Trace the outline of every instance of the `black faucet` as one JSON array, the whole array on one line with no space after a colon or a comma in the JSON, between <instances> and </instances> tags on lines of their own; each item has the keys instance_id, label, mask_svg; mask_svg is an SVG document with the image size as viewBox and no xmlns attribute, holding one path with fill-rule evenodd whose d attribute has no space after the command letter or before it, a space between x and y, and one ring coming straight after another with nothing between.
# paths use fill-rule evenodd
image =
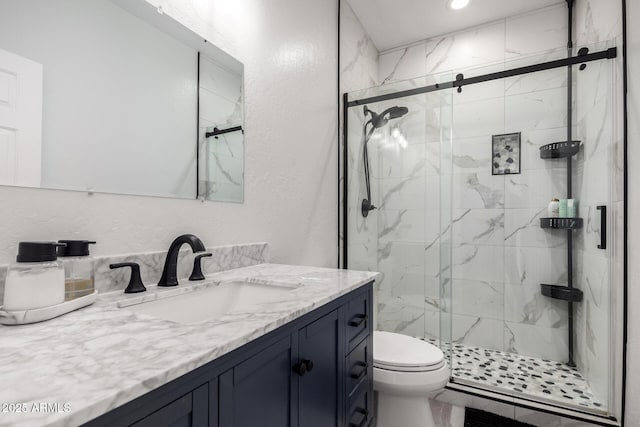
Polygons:
<instances>
[{"instance_id":1,"label":"black faucet","mask_svg":"<svg viewBox=\"0 0 640 427\"><path fill-rule=\"evenodd\" d=\"M206 249L202 241L197 237L191 234L186 234L178 237L172 242L168 251L162 275L160 281L158 282L158 286L174 286L178 285L177 274L177 266L179 250L185 243L190 245L194 253L199 252L204 252Z\"/></svg>"}]
</instances>

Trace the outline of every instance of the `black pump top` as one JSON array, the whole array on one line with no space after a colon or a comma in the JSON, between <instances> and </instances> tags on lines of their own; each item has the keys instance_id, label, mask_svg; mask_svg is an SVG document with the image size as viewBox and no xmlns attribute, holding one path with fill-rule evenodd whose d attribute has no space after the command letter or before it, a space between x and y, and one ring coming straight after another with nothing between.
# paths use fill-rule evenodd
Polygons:
<instances>
[{"instance_id":1,"label":"black pump top","mask_svg":"<svg viewBox=\"0 0 640 427\"><path fill-rule=\"evenodd\" d=\"M58 256L63 257L90 256L89 245L91 244L95 244L95 241L79 240L59 240L58 242L64 245L58 248Z\"/></svg>"},{"instance_id":2,"label":"black pump top","mask_svg":"<svg viewBox=\"0 0 640 427\"><path fill-rule=\"evenodd\" d=\"M64 244L53 242L20 242L18 246L18 253L16 259L18 263L37 262L45 262L57 260L56 248L64 246Z\"/></svg>"}]
</instances>

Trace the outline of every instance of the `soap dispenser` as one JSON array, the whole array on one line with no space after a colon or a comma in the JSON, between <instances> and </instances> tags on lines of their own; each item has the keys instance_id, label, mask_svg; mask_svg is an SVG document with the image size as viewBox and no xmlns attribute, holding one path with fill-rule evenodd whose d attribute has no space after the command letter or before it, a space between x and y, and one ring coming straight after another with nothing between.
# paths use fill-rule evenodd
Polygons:
<instances>
[{"instance_id":1,"label":"soap dispenser","mask_svg":"<svg viewBox=\"0 0 640 427\"><path fill-rule=\"evenodd\" d=\"M68 301L91 294L95 291L94 276L94 261L90 254L89 245L97 243L95 241L81 240L58 240L62 246L58 247L58 256L64 265L65 275L65 301Z\"/></svg>"},{"instance_id":2,"label":"soap dispenser","mask_svg":"<svg viewBox=\"0 0 640 427\"><path fill-rule=\"evenodd\" d=\"M65 294L65 278L63 264L57 260L56 248L63 245L53 242L19 242L16 263L10 265L7 272L4 294L4 310L11 311L29 310L53 306L64 302Z\"/></svg>"}]
</instances>

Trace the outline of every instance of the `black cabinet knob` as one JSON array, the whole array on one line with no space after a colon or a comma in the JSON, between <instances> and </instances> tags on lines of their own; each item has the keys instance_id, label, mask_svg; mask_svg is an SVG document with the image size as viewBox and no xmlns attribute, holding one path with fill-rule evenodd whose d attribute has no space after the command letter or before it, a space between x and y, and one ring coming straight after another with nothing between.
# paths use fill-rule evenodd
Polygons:
<instances>
[{"instance_id":1,"label":"black cabinet knob","mask_svg":"<svg viewBox=\"0 0 640 427\"><path fill-rule=\"evenodd\" d=\"M303 363L305 363L307 370L307 372L311 372L313 370L314 364L312 360L303 360L302 364Z\"/></svg>"},{"instance_id":2,"label":"black cabinet knob","mask_svg":"<svg viewBox=\"0 0 640 427\"><path fill-rule=\"evenodd\" d=\"M361 324L369 318L366 314L357 314L352 317L348 322L349 326L353 327L357 327L361 325Z\"/></svg>"},{"instance_id":3,"label":"black cabinet knob","mask_svg":"<svg viewBox=\"0 0 640 427\"><path fill-rule=\"evenodd\" d=\"M143 283L141 277L139 264L135 263L126 263L117 263L109 265L110 269L114 269L118 268L129 267L131 268L131 273L130 280L128 285L124 291L126 293L137 293L146 291L146 288Z\"/></svg>"},{"instance_id":4,"label":"black cabinet knob","mask_svg":"<svg viewBox=\"0 0 640 427\"><path fill-rule=\"evenodd\" d=\"M358 367L356 368L358 369L352 369L350 376L352 379L361 380L367 374L368 364L364 362L357 362L354 366Z\"/></svg>"},{"instance_id":5,"label":"black cabinet knob","mask_svg":"<svg viewBox=\"0 0 640 427\"><path fill-rule=\"evenodd\" d=\"M299 375L300 376L304 376L307 372L311 372L314 368L314 364L312 360L307 359L303 359L303 360L293 366L293 371Z\"/></svg>"},{"instance_id":6,"label":"black cabinet knob","mask_svg":"<svg viewBox=\"0 0 640 427\"><path fill-rule=\"evenodd\" d=\"M350 421L350 427L363 427L366 425L368 418L368 410L360 407L357 407L355 410ZM355 417L354 415L358 415L360 416L360 420L359 422L353 421Z\"/></svg>"},{"instance_id":7,"label":"black cabinet knob","mask_svg":"<svg viewBox=\"0 0 640 427\"><path fill-rule=\"evenodd\" d=\"M303 362L296 363L293 367L293 371L299 375L299 376L303 376L305 375L307 371L307 367L303 360Z\"/></svg>"}]
</instances>

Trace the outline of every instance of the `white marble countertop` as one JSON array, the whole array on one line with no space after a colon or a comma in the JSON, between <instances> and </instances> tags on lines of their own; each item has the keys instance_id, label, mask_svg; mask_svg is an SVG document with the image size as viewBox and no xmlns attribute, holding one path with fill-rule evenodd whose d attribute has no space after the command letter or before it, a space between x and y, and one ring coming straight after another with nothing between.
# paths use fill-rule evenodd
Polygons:
<instances>
[{"instance_id":1,"label":"white marble countertop","mask_svg":"<svg viewBox=\"0 0 640 427\"><path fill-rule=\"evenodd\" d=\"M149 285L147 293L126 295L120 291L99 295L97 302L93 305L46 322L20 326L0 326L0 426L66 426L82 424L193 370L375 279L378 273L270 264L261 264L212 274L205 281L192 284L185 280L176 288L162 288ZM132 312L118 306L123 300L154 299L163 293L187 292L196 288L211 286L217 281L246 280L302 285L288 293L284 300L267 304L264 310L256 313L229 313L215 320L191 324L180 324Z\"/></svg>"}]
</instances>

